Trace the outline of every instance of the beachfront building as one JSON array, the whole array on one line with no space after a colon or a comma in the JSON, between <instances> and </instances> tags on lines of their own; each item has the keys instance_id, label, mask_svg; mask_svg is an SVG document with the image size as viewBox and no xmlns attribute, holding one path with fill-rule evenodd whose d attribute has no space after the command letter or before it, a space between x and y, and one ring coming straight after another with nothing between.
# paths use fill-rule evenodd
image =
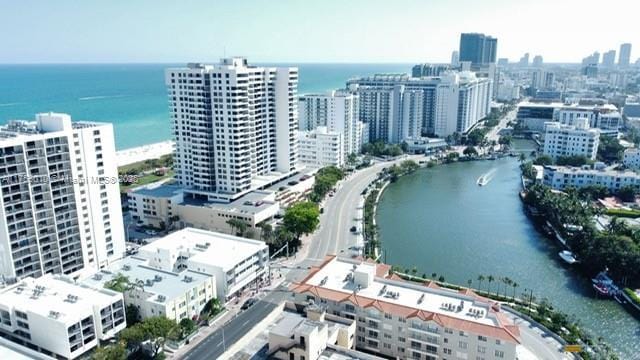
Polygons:
<instances>
[{"instance_id":1,"label":"beachfront building","mask_svg":"<svg viewBox=\"0 0 640 360\"><path fill-rule=\"evenodd\" d=\"M501 309L499 304L479 296L470 290L457 291L443 288L431 282L425 284L409 282L389 273L390 266L356 259L328 256L322 264L310 271L306 278L292 286L295 302L302 305L313 303L325 308L327 312L357 322L355 345L356 349L392 358L437 359L451 358L462 359L516 359L516 347L520 344L520 330Z\"/></svg>"},{"instance_id":2,"label":"beachfront building","mask_svg":"<svg viewBox=\"0 0 640 360\"><path fill-rule=\"evenodd\" d=\"M588 167L583 168L563 166L545 166L543 183L555 189L561 190L570 187L578 188L593 185L598 185L603 186L614 192L625 186L636 186L640 185L640 175L632 171L622 171L602 169L595 169Z\"/></svg>"},{"instance_id":3,"label":"beachfront building","mask_svg":"<svg viewBox=\"0 0 640 360\"><path fill-rule=\"evenodd\" d=\"M49 356L61 359L73 359L98 346L99 342L112 338L126 326L123 297L121 293L105 289L94 289L74 283L72 279L58 275L47 274L37 278L28 277L0 290L0 336Z\"/></svg>"},{"instance_id":4,"label":"beachfront building","mask_svg":"<svg viewBox=\"0 0 640 360\"><path fill-rule=\"evenodd\" d=\"M309 131L299 131L299 156L300 162L306 166L320 168L328 166L333 166L340 167L344 166L345 162L343 147L343 134L341 133L328 131L326 126L321 126Z\"/></svg>"},{"instance_id":5,"label":"beachfront building","mask_svg":"<svg viewBox=\"0 0 640 360\"><path fill-rule=\"evenodd\" d=\"M288 176L297 170L298 154L297 68L289 67L276 68L252 66L243 58L228 58L215 65L191 64L183 68L166 69L165 80L169 95L170 114L176 150L174 158L177 182L184 187L186 196L222 202L234 200L254 189Z\"/></svg>"},{"instance_id":6,"label":"beachfront building","mask_svg":"<svg viewBox=\"0 0 640 360\"><path fill-rule=\"evenodd\" d=\"M344 90L334 90L329 92L320 94L308 94L300 96L298 104L299 114L299 129L302 131L312 131L319 127L326 127L328 132L342 134L343 150L342 158L346 159L350 154L358 154L362 146L363 142L362 134L363 130L363 123L359 121L359 96Z\"/></svg>"},{"instance_id":7,"label":"beachfront building","mask_svg":"<svg viewBox=\"0 0 640 360\"><path fill-rule=\"evenodd\" d=\"M369 141L380 140L391 143L400 143L408 138L415 138L427 133L442 137L458 132L463 134L489 113L492 93L493 79L476 77L475 73L468 71L448 72L436 77L412 78L405 74L382 74L369 77L352 79L347 82L347 88L360 96L360 119L369 125Z\"/></svg>"},{"instance_id":8,"label":"beachfront building","mask_svg":"<svg viewBox=\"0 0 640 360\"><path fill-rule=\"evenodd\" d=\"M46 273L63 274L76 276L85 269L98 269L123 256L125 249L125 244L113 131L112 125L92 122L72 122L70 115L53 113L36 114L36 121L11 121L0 128L0 192L2 199L0 210L0 274L9 279L41 276Z\"/></svg>"},{"instance_id":9,"label":"beachfront building","mask_svg":"<svg viewBox=\"0 0 640 360\"><path fill-rule=\"evenodd\" d=\"M630 169L636 170L640 170L640 149L636 148L629 148L631 149L627 149L624 151L623 162L624 166Z\"/></svg>"},{"instance_id":10,"label":"beachfront building","mask_svg":"<svg viewBox=\"0 0 640 360\"><path fill-rule=\"evenodd\" d=\"M82 280L82 284L97 289L103 289L107 283L121 275L125 277L129 283L128 288L124 293L124 301L127 306L132 305L137 308L142 319L157 316L164 316L178 323L185 318L192 319L198 317L208 301L216 297L216 283L213 275L186 269L179 272L167 271L148 266L149 260L137 257L128 257L112 264L106 268Z\"/></svg>"},{"instance_id":11,"label":"beachfront building","mask_svg":"<svg viewBox=\"0 0 640 360\"><path fill-rule=\"evenodd\" d=\"M258 287L260 282L266 277L269 255L268 247L264 242L225 234L191 228L186 228L167 235L147 245L140 247L137 257L148 260L147 266L170 272L177 272L188 270L211 275L215 278L216 286L216 296L226 302L246 289L252 287Z\"/></svg>"},{"instance_id":12,"label":"beachfront building","mask_svg":"<svg viewBox=\"0 0 640 360\"><path fill-rule=\"evenodd\" d=\"M599 143L600 131L589 127L588 119L584 118L579 118L574 121L574 125L566 125L556 122L549 122L545 124L545 132L543 153L550 156L554 159L561 156L584 156L589 159L595 160Z\"/></svg>"}]
</instances>

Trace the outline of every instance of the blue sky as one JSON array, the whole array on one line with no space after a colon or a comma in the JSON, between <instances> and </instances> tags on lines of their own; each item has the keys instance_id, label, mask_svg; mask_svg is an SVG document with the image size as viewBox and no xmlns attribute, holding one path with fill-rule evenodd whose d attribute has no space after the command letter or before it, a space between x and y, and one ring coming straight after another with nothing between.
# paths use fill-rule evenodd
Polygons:
<instances>
[{"instance_id":1,"label":"blue sky","mask_svg":"<svg viewBox=\"0 0 640 360\"><path fill-rule=\"evenodd\" d=\"M591 52L618 48L621 42L633 42L632 62L640 55L640 33L637 26L638 7L630 0L585 1L571 0L322 0L307 1L297 0L233 0L226 1L206 0L0 0L0 63L103 62L161 62L214 61L225 55L245 55L255 62L388 62L449 61L451 52L458 47L459 32L483 32L499 38L498 57L508 57L514 62L525 52L543 55L547 62L577 62Z\"/></svg>"}]
</instances>

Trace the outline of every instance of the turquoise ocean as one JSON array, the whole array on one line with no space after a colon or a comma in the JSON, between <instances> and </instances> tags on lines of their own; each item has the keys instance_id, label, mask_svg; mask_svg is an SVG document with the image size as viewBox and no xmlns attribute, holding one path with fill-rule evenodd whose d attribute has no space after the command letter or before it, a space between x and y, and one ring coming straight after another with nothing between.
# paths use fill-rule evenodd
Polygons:
<instances>
[{"instance_id":1,"label":"turquoise ocean","mask_svg":"<svg viewBox=\"0 0 640 360\"><path fill-rule=\"evenodd\" d=\"M168 111L167 95L164 83L164 68L180 66L184 64L93 64L71 65L53 64L49 65L0 65L0 125L12 119L33 119L36 113L50 111L68 113L75 120L88 120L114 123L116 146L119 150L171 139ZM274 66L297 66L299 70L299 94L324 91L344 87L346 80L353 77L371 75L377 73L410 72L411 64L306 64L256 64Z\"/></svg>"}]
</instances>

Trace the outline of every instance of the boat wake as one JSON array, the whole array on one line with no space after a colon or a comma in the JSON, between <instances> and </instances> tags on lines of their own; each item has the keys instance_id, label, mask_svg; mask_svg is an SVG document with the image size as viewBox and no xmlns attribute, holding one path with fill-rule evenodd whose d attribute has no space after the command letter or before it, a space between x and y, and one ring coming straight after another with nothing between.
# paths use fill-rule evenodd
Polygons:
<instances>
[{"instance_id":1,"label":"boat wake","mask_svg":"<svg viewBox=\"0 0 640 360\"><path fill-rule=\"evenodd\" d=\"M484 186L488 184L494 177L495 174L497 170L496 168L493 168L487 172L479 177L477 180L477 184L480 186Z\"/></svg>"},{"instance_id":2,"label":"boat wake","mask_svg":"<svg viewBox=\"0 0 640 360\"><path fill-rule=\"evenodd\" d=\"M98 100L114 98L120 98L128 96L126 95L104 95L102 96L96 96L82 97L78 98L79 101L83 101Z\"/></svg>"},{"instance_id":3,"label":"boat wake","mask_svg":"<svg viewBox=\"0 0 640 360\"><path fill-rule=\"evenodd\" d=\"M18 105L22 104L24 103L18 102L15 102L11 103L0 103L0 107L6 107Z\"/></svg>"}]
</instances>

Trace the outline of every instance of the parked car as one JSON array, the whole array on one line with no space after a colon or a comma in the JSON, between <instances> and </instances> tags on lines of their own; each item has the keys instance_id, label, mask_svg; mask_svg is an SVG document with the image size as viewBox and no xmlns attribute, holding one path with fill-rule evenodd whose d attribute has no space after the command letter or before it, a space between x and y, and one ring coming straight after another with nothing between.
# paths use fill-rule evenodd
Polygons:
<instances>
[{"instance_id":1,"label":"parked car","mask_svg":"<svg viewBox=\"0 0 640 360\"><path fill-rule=\"evenodd\" d=\"M257 299L255 298L250 298L246 300L241 307L241 310L246 310L252 306L257 302Z\"/></svg>"},{"instance_id":2,"label":"parked car","mask_svg":"<svg viewBox=\"0 0 640 360\"><path fill-rule=\"evenodd\" d=\"M146 234L150 236L154 236L157 235L157 231L149 229L150 230L146 230L145 233Z\"/></svg>"},{"instance_id":3,"label":"parked car","mask_svg":"<svg viewBox=\"0 0 640 360\"><path fill-rule=\"evenodd\" d=\"M356 226L352 226L350 229L351 232L354 233L357 231L357 227Z\"/></svg>"}]
</instances>

